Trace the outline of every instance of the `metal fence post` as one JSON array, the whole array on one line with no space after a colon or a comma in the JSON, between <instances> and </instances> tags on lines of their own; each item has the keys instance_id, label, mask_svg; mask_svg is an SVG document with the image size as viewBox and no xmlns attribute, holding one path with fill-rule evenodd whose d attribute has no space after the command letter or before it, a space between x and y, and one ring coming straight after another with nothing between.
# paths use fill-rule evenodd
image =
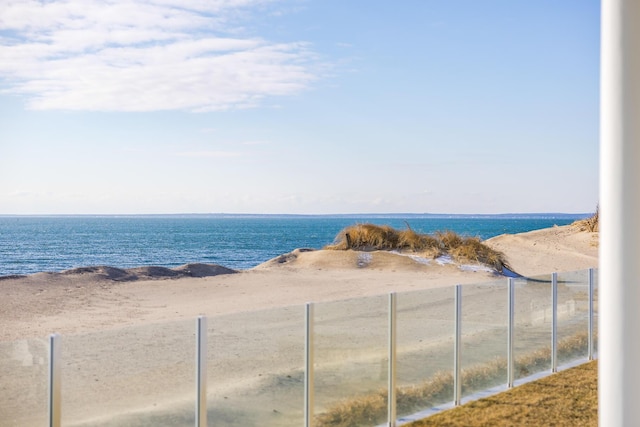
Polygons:
<instances>
[{"instance_id":1,"label":"metal fence post","mask_svg":"<svg viewBox=\"0 0 640 427\"><path fill-rule=\"evenodd\" d=\"M304 407L304 411L305 427L312 427L313 423L314 397L314 307L313 303L307 303L305 313L305 354Z\"/></svg>"},{"instance_id":2,"label":"metal fence post","mask_svg":"<svg viewBox=\"0 0 640 427\"><path fill-rule=\"evenodd\" d=\"M49 338L49 365L48 388L48 409L49 427L61 427L61 376L60 367L61 339L59 334L52 334Z\"/></svg>"},{"instance_id":3,"label":"metal fence post","mask_svg":"<svg viewBox=\"0 0 640 427\"><path fill-rule=\"evenodd\" d=\"M207 382L207 318L204 316L199 316L196 320L196 400L195 427L206 427L207 423L207 404L206 400L207 394L206 388Z\"/></svg>"},{"instance_id":4,"label":"metal fence post","mask_svg":"<svg viewBox=\"0 0 640 427\"><path fill-rule=\"evenodd\" d=\"M588 360L593 360L594 356L594 335L593 337L594 329L594 310L593 306L594 296L594 269L590 268L588 271L588 337Z\"/></svg>"},{"instance_id":5,"label":"metal fence post","mask_svg":"<svg viewBox=\"0 0 640 427\"><path fill-rule=\"evenodd\" d=\"M558 319L557 315L558 301L558 289L557 274L555 271L552 275L552 316L551 351L551 372L557 372L557 329Z\"/></svg>"},{"instance_id":6,"label":"metal fence post","mask_svg":"<svg viewBox=\"0 0 640 427\"><path fill-rule=\"evenodd\" d=\"M512 389L514 381L514 356L513 352L514 342L514 312L515 302L514 300L515 296L514 294L515 282L514 278L508 278L508 333L507 338L508 342L507 355L507 387Z\"/></svg>"},{"instance_id":7,"label":"metal fence post","mask_svg":"<svg viewBox=\"0 0 640 427\"><path fill-rule=\"evenodd\" d=\"M388 369L388 427L396 427L396 309L397 305L396 300L396 294L393 292L389 294L389 327L388 360L389 364Z\"/></svg>"},{"instance_id":8,"label":"metal fence post","mask_svg":"<svg viewBox=\"0 0 640 427\"><path fill-rule=\"evenodd\" d=\"M462 386L461 381L461 338L461 326L462 298L462 285L456 285L455 290L455 328L454 351L454 405L457 406L461 403Z\"/></svg>"}]
</instances>

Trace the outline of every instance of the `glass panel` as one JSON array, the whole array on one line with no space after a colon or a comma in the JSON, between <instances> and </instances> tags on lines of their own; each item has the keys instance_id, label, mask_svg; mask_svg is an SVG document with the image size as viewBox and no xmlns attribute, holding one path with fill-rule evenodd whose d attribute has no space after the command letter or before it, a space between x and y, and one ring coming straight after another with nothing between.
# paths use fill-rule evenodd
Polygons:
<instances>
[{"instance_id":1,"label":"glass panel","mask_svg":"<svg viewBox=\"0 0 640 427\"><path fill-rule=\"evenodd\" d=\"M462 392L463 396L501 384L506 384L507 380L506 360L507 348L508 304L507 279L480 285L463 285L462 290L462 347L461 351L462 383Z\"/></svg>"},{"instance_id":2,"label":"glass panel","mask_svg":"<svg viewBox=\"0 0 640 427\"><path fill-rule=\"evenodd\" d=\"M49 348L48 339L24 339L10 342L0 342L0 424L4 426L19 427L43 426L48 424L48 356Z\"/></svg>"},{"instance_id":3,"label":"glass panel","mask_svg":"<svg viewBox=\"0 0 640 427\"><path fill-rule=\"evenodd\" d=\"M454 319L454 288L447 287L397 294L397 301L397 416L402 417L453 400L453 337L455 330Z\"/></svg>"},{"instance_id":4,"label":"glass panel","mask_svg":"<svg viewBox=\"0 0 640 427\"><path fill-rule=\"evenodd\" d=\"M208 408L208 422L210 426L297 426L303 425L305 316L304 305L263 311L238 313L208 319L208 381L207 386Z\"/></svg>"},{"instance_id":5,"label":"glass panel","mask_svg":"<svg viewBox=\"0 0 640 427\"><path fill-rule=\"evenodd\" d=\"M121 425L134 426L156 426L161 425L190 426L194 424L195 372L195 320L160 324L156 324L71 336L63 336L61 356L62 362L62 425L103 426Z\"/></svg>"},{"instance_id":6,"label":"glass panel","mask_svg":"<svg viewBox=\"0 0 640 427\"><path fill-rule=\"evenodd\" d=\"M514 342L515 371L514 376L516 380L543 371L550 371L551 367L552 304L552 297L551 274L516 280L515 289L515 319Z\"/></svg>"},{"instance_id":7,"label":"glass panel","mask_svg":"<svg viewBox=\"0 0 640 427\"><path fill-rule=\"evenodd\" d=\"M385 423L387 414L387 401L386 394L388 363L387 357L388 327L388 295L316 304L315 310L315 410L317 427L332 425L334 419L350 419L350 426L369 426Z\"/></svg>"},{"instance_id":8,"label":"glass panel","mask_svg":"<svg viewBox=\"0 0 640 427\"><path fill-rule=\"evenodd\" d=\"M588 354L588 270L563 273L558 273L558 366L577 359L586 358Z\"/></svg>"}]
</instances>

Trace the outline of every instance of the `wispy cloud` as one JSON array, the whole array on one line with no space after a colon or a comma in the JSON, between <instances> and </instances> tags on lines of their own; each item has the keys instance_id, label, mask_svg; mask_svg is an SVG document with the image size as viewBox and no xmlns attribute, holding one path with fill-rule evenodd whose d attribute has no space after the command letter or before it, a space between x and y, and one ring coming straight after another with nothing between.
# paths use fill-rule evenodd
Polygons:
<instances>
[{"instance_id":1,"label":"wispy cloud","mask_svg":"<svg viewBox=\"0 0 640 427\"><path fill-rule=\"evenodd\" d=\"M4 92L26 96L29 108L40 110L146 111L163 110L213 111L257 107L265 97L294 94L306 88L317 79L315 56L305 42L274 43L259 37L242 37L242 31L236 30L246 24L237 20L251 15L251 11L265 6L266 0L119 0L115 1L93 0L80 1L74 0L11 0L0 3L0 81Z\"/></svg>"},{"instance_id":2,"label":"wispy cloud","mask_svg":"<svg viewBox=\"0 0 640 427\"><path fill-rule=\"evenodd\" d=\"M176 156L181 157L206 158L221 158L238 157L244 155L240 152L230 151L217 151L191 151L179 152L175 153Z\"/></svg>"}]
</instances>

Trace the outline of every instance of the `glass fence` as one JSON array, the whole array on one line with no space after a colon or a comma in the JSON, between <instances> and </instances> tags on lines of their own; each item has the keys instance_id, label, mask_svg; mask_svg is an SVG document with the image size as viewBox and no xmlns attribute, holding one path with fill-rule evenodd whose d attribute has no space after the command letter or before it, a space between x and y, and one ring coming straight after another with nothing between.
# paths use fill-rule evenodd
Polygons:
<instances>
[{"instance_id":1,"label":"glass fence","mask_svg":"<svg viewBox=\"0 0 640 427\"><path fill-rule=\"evenodd\" d=\"M591 270L496 281L482 284L431 289L213 317L207 319L203 332L191 320L133 327L53 338L0 342L0 425L5 426L198 426L366 426L387 425L389 417L399 419L436 406L471 398L475 393L515 381L516 385L534 373L549 372L575 361L593 358L597 351L598 275ZM204 419L198 418L198 396L204 396ZM204 358L197 358L198 343L204 343Z\"/></svg>"}]
</instances>

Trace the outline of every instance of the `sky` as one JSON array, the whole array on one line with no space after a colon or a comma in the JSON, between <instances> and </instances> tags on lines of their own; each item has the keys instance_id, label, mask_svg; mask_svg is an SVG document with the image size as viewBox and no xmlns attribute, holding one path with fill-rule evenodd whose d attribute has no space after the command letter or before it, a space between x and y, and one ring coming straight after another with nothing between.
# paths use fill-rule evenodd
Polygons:
<instances>
[{"instance_id":1,"label":"sky","mask_svg":"<svg viewBox=\"0 0 640 427\"><path fill-rule=\"evenodd\" d=\"M352 0L3 0L0 4L0 214L113 214L194 213L321 214L342 213L593 213L598 202L599 62L599 0L404 0L400 1Z\"/></svg>"}]
</instances>

